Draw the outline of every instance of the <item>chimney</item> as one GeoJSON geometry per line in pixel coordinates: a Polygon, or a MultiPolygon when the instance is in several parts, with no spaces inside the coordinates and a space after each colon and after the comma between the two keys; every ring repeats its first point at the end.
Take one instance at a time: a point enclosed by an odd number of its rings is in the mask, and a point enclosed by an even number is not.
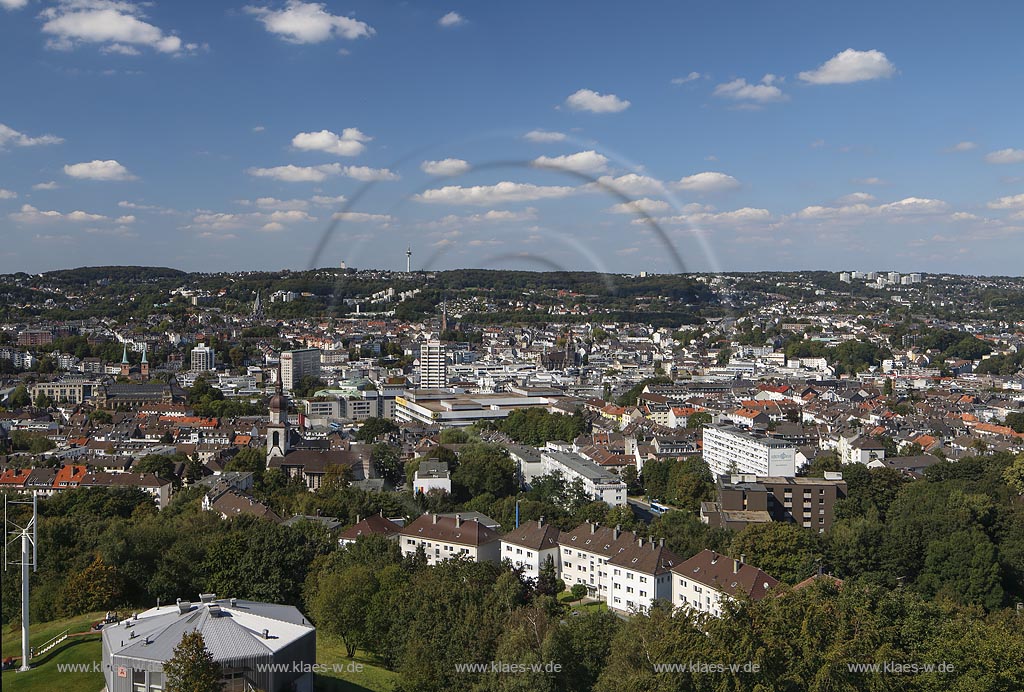
{"type": "Polygon", "coordinates": [[[746,558],[745,554],[741,554],[739,559],[741,563],[745,563],[746,559],[746,558]]]}
{"type": "Polygon", "coordinates": [[[237,602],[237,599],[233,597],[233,598],[230,599],[230,603],[231,607],[235,607],[237,602]]]}
{"type": "Polygon", "coordinates": [[[457,528],[461,527],[462,521],[462,519],[461,514],[456,514],[455,521],[455,527],[457,528]]]}
{"type": "Polygon", "coordinates": [[[659,543],[659,547],[664,547],[665,543],[665,539],[663,538],[659,538],[658,543],[659,543]]]}
{"type": "Polygon", "coordinates": [[[359,523],[361,520],[361,515],[357,514],[357,522],[355,523],[359,523]]]}
{"type": "Polygon", "coordinates": [[[435,524],[438,522],[438,516],[437,514],[433,514],[432,517],[432,523],[435,524]]]}
{"type": "Polygon", "coordinates": [[[644,539],[642,537],[638,537],[638,547],[642,547],[644,543],[644,539]]]}
{"type": "Polygon", "coordinates": [[[538,521],[538,526],[539,528],[544,526],[545,517],[541,516],[538,521]]]}
{"type": "Polygon", "coordinates": [[[596,533],[596,529],[597,527],[596,523],[591,523],[590,526],[590,530],[592,535],[596,533]]]}
{"type": "Polygon", "coordinates": [[[270,638],[269,631],[268,629],[263,629],[262,632],[262,636],[265,640],[270,638]]]}
{"type": "Polygon", "coordinates": [[[621,525],[616,525],[616,526],[613,532],[613,537],[616,541],[620,536],[621,532],[621,525]]]}
{"type": "Polygon", "coordinates": [[[741,564],[742,564],[740,560],[733,559],[733,570],[734,574],[738,573],[741,564]]]}

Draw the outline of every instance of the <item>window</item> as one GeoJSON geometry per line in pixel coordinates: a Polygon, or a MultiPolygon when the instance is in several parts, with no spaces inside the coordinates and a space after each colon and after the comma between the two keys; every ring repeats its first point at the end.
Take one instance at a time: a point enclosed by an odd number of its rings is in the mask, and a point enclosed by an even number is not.
{"type": "Polygon", "coordinates": [[[640,576],[639,579],[641,583],[645,583],[647,582],[647,578],[644,576],[640,576]]]}

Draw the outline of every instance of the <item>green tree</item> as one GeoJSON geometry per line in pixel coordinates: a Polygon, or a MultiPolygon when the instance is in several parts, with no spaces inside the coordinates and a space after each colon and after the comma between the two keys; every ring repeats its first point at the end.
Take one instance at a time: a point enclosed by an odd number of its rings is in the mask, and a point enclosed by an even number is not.
{"type": "Polygon", "coordinates": [[[570,591],[573,601],[581,601],[587,594],[587,588],[584,584],[576,583],[571,587],[570,591]]]}
{"type": "Polygon", "coordinates": [[[792,584],[801,581],[814,573],[816,563],[822,556],[821,548],[818,541],[817,535],[794,524],[779,522],[770,522],[762,524],[752,524],[743,529],[733,540],[729,550],[734,557],[745,556],[745,561],[761,569],[780,580],[792,584]]]}
{"type": "Polygon", "coordinates": [[[378,475],[396,487],[400,487],[405,482],[405,470],[397,449],[386,443],[378,443],[372,446],[371,455],[371,460],[378,475]]]}
{"type": "Polygon", "coordinates": [[[397,431],[397,426],[390,420],[383,418],[371,417],[366,419],[358,430],[354,434],[355,439],[367,443],[376,441],[379,436],[397,431]]]}
{"type": "Polygon", "coordinates": [[[207,647],[202,632],[194,630],[183,634],[170,659],[164,663],[163,668],[167,692],[221,692],[223,688],[221,665],[213,659],[212,654],[207,647]]]}
{"type": "Polygon", "coordinates": [[[24,384],[19,384],[12,393],[9,400],[9,406],[12,408],[20,408],[25,407],[31,404],[31,399],[28,390],[24,384]]]}
{"type": "Polygon", "coordinates": [[[320,575],[315,594],[310,601],[310,611],[321,633],[341,639],[345,646],[347,656],[351,658],[366,641],[366,621],[371,602],[379,587],[373,570],[363,565],[352,565],[339,572],[325,572],[320,575]]]}

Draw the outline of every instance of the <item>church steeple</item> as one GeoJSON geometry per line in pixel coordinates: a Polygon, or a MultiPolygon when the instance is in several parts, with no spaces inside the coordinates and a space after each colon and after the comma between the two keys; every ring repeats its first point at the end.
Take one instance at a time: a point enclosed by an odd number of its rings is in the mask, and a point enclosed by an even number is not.
{"type": "Polygon", "coordinates": [[[277,380],[275,386],[275,393],[269,401],[269,408],[270,422],[267,428],[267,459],[279,456],[284,457],[290,450],[290,434],[288,420],[288,399],[283,392],[281,366],[279,361],[277,372],[277,380]]]}
{"type": "Polygon", "coordinates": [[[142,358],[140,366],[140,375],[144,380],[148,380],[149,376],[149,365],[147,355],[147,344],[144,342],[143,347],[142,358]]]}
{"type": "Polygon", "coordinates": [[[123,350],[123,354],[121,364],[121,376],[126,377],[130,376],[130,366],[127,353],[127,342],[125,342],[123,350]]]}

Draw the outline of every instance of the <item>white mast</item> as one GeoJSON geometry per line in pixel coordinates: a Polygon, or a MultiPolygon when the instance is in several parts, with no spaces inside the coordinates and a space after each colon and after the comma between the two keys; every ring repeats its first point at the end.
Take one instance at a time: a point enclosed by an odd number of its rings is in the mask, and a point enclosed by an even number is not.
{"type": "Polygon", "coordinates": [[[6,492],[4,495],[4,510],[5,528],[9,522],[14,528],[9,534],[11,538],[4,543],[4,568],[6,572],[9,565],[20,565],[22,574],[22,663],[18,671],[26,671],[30,670],[29,619],[29,592],[30,566],[34,572],[38,566],[37,553],[38,537],[37,496],[33,489],[31,502],[25,500],[19,501],[8,501],[6,492]],[[32,518],[24,528],[8,520],[8,504],[32,504],[32,518]],[[16,561],[8,559],[8,546],[20,538],[20,558],[16,561]]]}

